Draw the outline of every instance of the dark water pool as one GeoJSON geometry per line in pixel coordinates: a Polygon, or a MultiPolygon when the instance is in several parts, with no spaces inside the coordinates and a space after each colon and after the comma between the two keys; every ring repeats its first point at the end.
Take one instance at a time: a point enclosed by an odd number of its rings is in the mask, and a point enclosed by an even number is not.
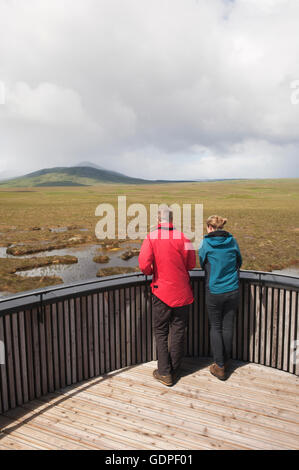
{"type": "MultiPolygon", "coordinates": [[[[126,267],[134,267],[138,266],[138,255],[126,261],[121,259],[120,256],[131,248],[139,248],[141,244],[135,243],[122,243],[120,249],[116,251],[102,250],[98,245],[94,245],[82,247],[74,247],[37,253],[33,255],[25,255],[18,258],[29,258],[35,256],[39,257],[44,256],[52,256],[57,255],[62,256],[69,255],[77,257],[78,263],[67,265],[56,265],[41,267],[30,270],[19,271],[17,274],[21,276],[57,276],[62,278],[64,283],[80,282],[90,278],[94,278],[100,268],[113,267],[119,266],[126,267]],[[93,256],[102,255],[108,255],[110,259],[108,263],[94,263],[93,256]]],[[[12,255],[6,254],[6,247],[0,247],[0,257],[11,258],[16,258],[12,255]]],[[[0,292],[0,298],[13,294],[6,292],[0,292]]]]}

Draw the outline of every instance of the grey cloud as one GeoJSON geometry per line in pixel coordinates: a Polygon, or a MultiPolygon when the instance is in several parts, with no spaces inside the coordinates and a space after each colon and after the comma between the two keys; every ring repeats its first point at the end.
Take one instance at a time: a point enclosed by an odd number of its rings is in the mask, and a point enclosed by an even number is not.
{"type": "Polygon", "coordinates": [[[139,177],[175,178],[214,177],[236,177],[299,176],[295,157],[299,147],[298,121],[299,107],[290,103],[290,81],[299,79],[297,19],[299,14],[299,4],[290,0],[237,0],[233,2],[221,0],[152,0],[29,0],[25,2],[0,0],[0,35],[1,79],[7,86],[7,103],[0,106],[0,132],[1,138],[0,173],[21,166],[25,172],[48,166],[67,165],[87,160],[139,177]]]}

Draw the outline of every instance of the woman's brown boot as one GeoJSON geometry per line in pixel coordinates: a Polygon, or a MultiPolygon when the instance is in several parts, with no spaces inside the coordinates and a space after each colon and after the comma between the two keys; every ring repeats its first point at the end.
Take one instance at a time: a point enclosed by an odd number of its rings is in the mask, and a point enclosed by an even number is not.
{"type": "Polygon", "coordinates": [[[218,378],[220,380],[226,380],[226,374],[225,369],[224,367],[220,367],[215,363],[210,366],[210,370],[211,374],[218,378]]]}

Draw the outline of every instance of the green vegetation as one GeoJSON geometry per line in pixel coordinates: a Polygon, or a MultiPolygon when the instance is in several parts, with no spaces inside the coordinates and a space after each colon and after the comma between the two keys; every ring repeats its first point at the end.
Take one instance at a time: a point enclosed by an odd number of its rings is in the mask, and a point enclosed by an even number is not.
{"type": "MultiPolygon", "coordinates": [[[[38,245],[45,242],[60,246],[68,246],[71,238],[82,236],[79,227],[89,229],[84,234],[84,245],[99,243],[95,235],[95,227],[98,219],[95,215],[95,208],[102,203],[112,203],[116,208],[118,195],[127,195],[127,204],[140,203],[148,207],[152,203],[204,204],[204,218],[212,214],[219,214],[228,218],[227,228],[238,240],[244,259],[243,269],[270,271],[283,268],[299,262],[298,244],[299,226],[299,179],[275,179],[271,180],[248,180],[207,182],[175,183],[148,185],[101,184],[96,186],[54,188],[32,187],[21,190],[17,188],[0,188],[0,246],[7,246],[11,244],[38,245]],[[70,227],[67,232],[50,232],[51,227],[70,227]]],[[[0,290],[6,290],[7,284],[0,283],[0,290]]],[[[13,263],[14,259],[8,259],[7,262],[13,263]]],[[[0,264],[0,274],[4,273],[0,264]]]]}

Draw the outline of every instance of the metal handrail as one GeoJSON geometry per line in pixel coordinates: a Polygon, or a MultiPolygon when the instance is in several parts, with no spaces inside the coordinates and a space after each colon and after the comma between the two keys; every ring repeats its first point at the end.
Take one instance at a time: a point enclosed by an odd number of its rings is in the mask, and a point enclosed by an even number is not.
{"type": "MultiPolygon", "coordinates": [[[[93,284],[100,284],[104,283],[108,281],[120,280],[130,278],[138,277],[142,277],[146,280],[151,280],[151,276],[147,276],[140,272],[136,272],[132,273],[129,273],[98,278],[94,278],[82,281],[76,283],[62,284],[52,287],[47,287],[35,290],[29,291],[19,294],[8,296],[4,298],[0,299],[0,305],[5,302],[33,296],[45,295],[53,292],[65,290],[71,288],[89,286],[93,284]]],[[[264,271],[246,270],[240,270],[240,277],[244,279],[243,274],[254,275],[258,275],[261,281],[262,276],[271,277],[271,279],[264,279],[266,280],[273,281],[273,276],[278,279],[279,277],[292,280],[291,284],[295,287],[298,286],[299,288],[299,277],[291,275],[281,273],[281,274],[264,271]]],[[[204,277],[204,269],[196,268],[189,272],[193,278],[192,274],[197,273],[195,274],[201,273],[204,277]]]]}
{"type": "MultiPolygon", "coordinates": [[[[82,282],[67,284],[61,284],[56,286],[30,291],[0,299],[0,317],[9,311],[15,311],[25,307],[38,305],[42,312],[44,301],[54,301],[59,298],[65,298],[91,292],[124,285],[134,281],[140,283],[149,283],[151,280],[151,276],[146,276],[141,272],[130,273],[91,279],[82,282]],[[27,299],[22,303],[22,299],[27,299]]],[[[261,286],[268,282],[272,284],[299,290],[299,277],[282,274],[258,271],[240,270],[240,280],[257,281],[261,286]]],[[[194,279],[205,276],[205,272],[201,268],[196,268],[190,272],[190,278],[194,279]]]]}
{"type": "MultiPolygon", "coordinates": [[[[8,296],[4,298],[0,299],[0,304],[8,301],[13,299],[17,299],[29,297],[33,295],[36,296],[43,294],[48,294],[53,292],[58,291],[64,290],[70,288],[79,287],[111,281],[118,280],[126,278],[135,277],[145,277],[146,280],[151,280],[151,276],[147,276],[140,272],[136,272],[134,273],[129,273],[98,278],[90,279],[82,282],[65,284],[52,287],[49,288],[47,287],[35,290],[29,291],[19,294],[8,296]]],[[[293,279],[299,288],[299,277],[291,275],[281,273],[281,274],[264,271],[246,270],[240,270],[241,278],[243,273],[253,274],[261,276],[265,275],[293,279]]],[[[197,273],[202,272],[204,277],[204,270],[198,268],[194,268],[190,273],[192,277],[192,273],[197,273]]]]}

